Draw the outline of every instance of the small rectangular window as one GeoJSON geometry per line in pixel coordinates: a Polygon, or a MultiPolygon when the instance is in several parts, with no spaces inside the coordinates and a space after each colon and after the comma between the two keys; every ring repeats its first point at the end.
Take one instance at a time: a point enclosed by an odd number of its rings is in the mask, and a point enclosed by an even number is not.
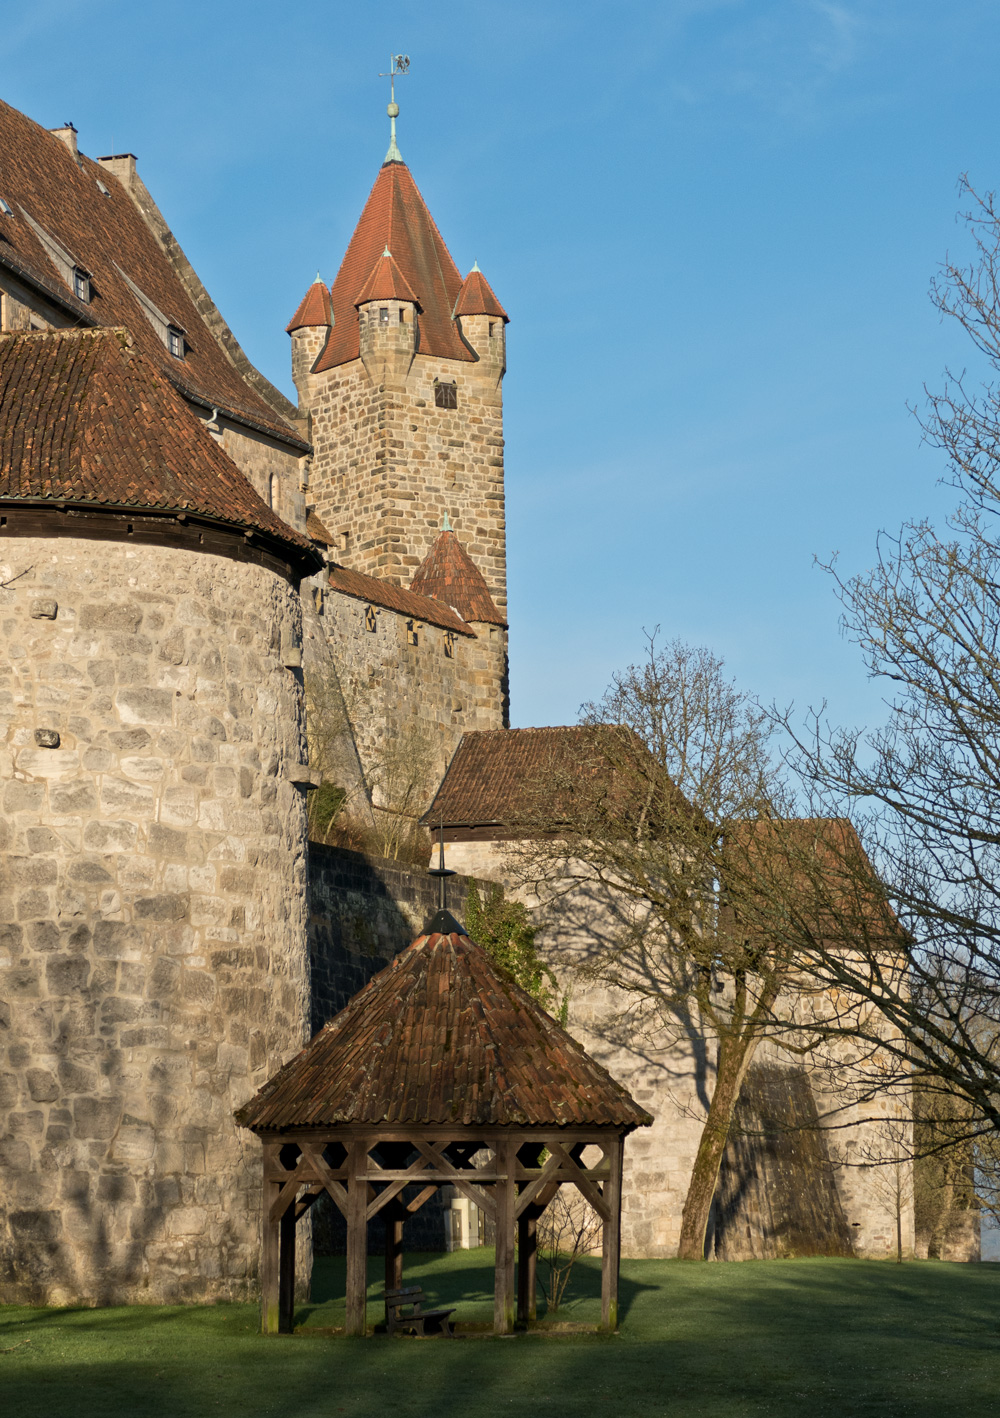
{"type": "Polygon", "coordinates": [[[489,337],[493,338],[495,331],[495,322],[490,321],[488,325],[488,333],[489,337]]]}
{"type": "Polygon", "coordinates": [[[413,620],[408,620],[406,624],[406,636],[408,645],[418,646],[418,632],[413,620]]]}
{"type": "Polygon", "coordinates": [[[445,382],[435,381],[435,404],[438,408],[449,409],[457,409],[457,384],[453,382],[445,382]]]}
{"type": "Polygon", "coordinates": [[[382,324],[389,324],[389,312],[388,308],[380,308],[379,313],[379,322],[382,324]]]}
{"type": "Polygon", "coordinates": [[[78,299],[86,303],[90,302],[90,279],[87,272],[79,268],[74,268],[73,277],[73,285],[74,293],[78,299]]]}
{"type": "Polygon", "coordinates": [[[400,324],[405,323],[405,307],[400,306],[398,313],[399,322],[400,324]]]}
{"type": "Polygon", "coordinates": [[[179,359],[184,359],[185,350],[183,333],[179,330],[173,327],[168,327],[168,349],[171,355],[179,359]]]}

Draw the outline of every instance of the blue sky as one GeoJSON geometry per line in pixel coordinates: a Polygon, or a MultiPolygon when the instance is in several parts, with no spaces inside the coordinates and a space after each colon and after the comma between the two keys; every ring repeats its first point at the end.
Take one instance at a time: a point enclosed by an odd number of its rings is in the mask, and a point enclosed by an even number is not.
{"type": "Polygon", "coordinates": [[[399,87],[399,144],[461,269],[478,260],[511,315],[505,384],[513,722],[518,725],[573,722],[581,701],[600,694],[613,670],[641,654],[644,627],[714,648],[743,685],[766,700],[828,705],[837,721],[874,722],[881,708],[855,649],[841,638],[830,580],[813,562],[837,551],[847,572],[870,565],[878,529],[946,509],[940,455],[922,446],[911,406],[970,352],[927,301],[928,283],[943,256],[968,249],[956,217],[959,173],[986,189],[1000,182],[997,135],[1000,5],[982,0],[722,0],[415,4],[175,2],[159,8],[107,0],[2,0],[3,98],[48,127],[71,119],[87,154],[130,149],[161,209],[252,360],[290,394],[286,322],[318,268],[331,280],[387,146],[385,65],[391,49],[410,53],[412,70],[399,87]]]}

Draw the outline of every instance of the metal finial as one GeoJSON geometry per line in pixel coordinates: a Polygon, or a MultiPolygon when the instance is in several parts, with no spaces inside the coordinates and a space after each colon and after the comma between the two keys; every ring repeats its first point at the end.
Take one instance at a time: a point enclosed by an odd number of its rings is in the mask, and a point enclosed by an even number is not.
{"type": "Polygon", "coordinates": [[[390,54],[390,70],[379,77],[390,77],[390,102],[387,108],[387,113],[390,118],[390,144],[383,165],[390,162],[404,162],[397,145],[395,122],[399,112],[399,108],[395,101],[394,85],[396,77],[404,74],[408,71],[410,63],[409,56],[400,54],[390,54]]]}
{"type": "Polygon", "coordinates": [[[454,530],[450,521],[449,515],[446,511],[443,516],[442,527],[442,531],[452,531],[454,530]]]}
{"type": "Polygon", "coordinates": [[[439,877],[439,910],[443,912],[446,908],[446,879],[457,874],[454,870],[446,868],[444,850],[444,825],[442,821],[439,831],[439,864],[437,868],[430,868],[428,875],[439,877]]]}
{"type": "Polygon", "coordinates": [[[478,265],[478,261],[474,261],[470,274],[475,273],[481,273],[480,269],[478,265]]]}
{"type": "Polygon", "coordinates": [[[323,280],[319,271],[317,273],[314,283],[324,284],[323,280]]]}
{"type": "Polygon", "coordinates": [[[382,254],[383,258],[391,258],[391,253],[386,243],[384,250],[382,254]]]}

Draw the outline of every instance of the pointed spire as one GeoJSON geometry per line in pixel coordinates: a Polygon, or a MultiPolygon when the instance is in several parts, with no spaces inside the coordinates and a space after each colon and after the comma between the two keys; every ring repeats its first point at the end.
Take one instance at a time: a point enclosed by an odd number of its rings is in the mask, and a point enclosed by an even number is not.
{"type": "Polygon", "coordinates": [[[334,323],[331,294],[318,272],[316,278],[310,286],[291,320],[286,327],[286,331],[290,334],[299,329],[310,327],[331,327],[334,323]]]}
{"type": "Polygon", "coordinates": [[[382,166],[394,162],[402,163],[403,159],[398,147],[396,137],[396,118],[399,112],[399,106],[393,100],[387,107],[387,113],[390,118],[390,144],[382,166]]]}
{"type": "Polygon", "coordinates": [[[508,323],[509,318],[497,299],[491,287],[476,262],[464,280],[453,309],[453,317],[477,315],[485,315],[498,318],[508,323]]]}
{"type": "Polygon", "coordinates": [[[494,603],[482,574],[471,559],[451,528],[449,518],[445,515],[445,526],[414,575],[410,589],[422,595],[431,596],[454,609],[466,621],[506,626],[506,621],[494,603]]]}
{"type": "Polygon", "coordinates": [[[375,263],[365,283],[354,302],[355,307],[374,300],[397,299],[410,302],[420,309],[420,302],[386,245],[382,254],[375,263]]]}

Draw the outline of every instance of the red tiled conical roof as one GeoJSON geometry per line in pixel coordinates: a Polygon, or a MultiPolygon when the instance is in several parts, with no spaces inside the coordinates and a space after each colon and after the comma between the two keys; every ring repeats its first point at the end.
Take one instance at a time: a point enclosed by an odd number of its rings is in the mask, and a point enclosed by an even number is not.
{"type": "Polygon", "coordinates": [[[386,967],[235,1115],[240,1125],[264,1131],[352,1124],[441,1124],[453,1126],[605,1126],[631,1129],[651,1123],[651,1116],[559,1025],[446,916],[430,923],[455,925],[455,932],[422,935],[386,967]]]}
{"type": "Polygon", "coordinates": [[[11,334],[0,339],[0,503],[26,502],[186,513],[262,534],[283,547],[286,557],[313,573],[321,564],[310,542],[268,507],[159,370],[122,329],[68,330],[11,334]]]}
{"type": "Polygon", "coordinates": [[[436,599],[455,608],[465,621],[506,626],[506,621],[492,600],[486,582],[453,531],[445,530],[439,535],[411,581],[411,590],[436,599]]]}
{"type": "Polygon", "coordinates": [[[318,275],[313,282],[286,328],[286,332],[291,333],[301,328],[310,327],[330,327],[333,323],[333,309],[329,290],[318,275]]]}
{"type": "Polygon", "coordinates": [[[386,299],[396,299],[412,302],[420,308],[420,304],[387,247],[375,264],[367,280],[355,300],[355,307],[370,301],[386,299]]]}
{"type": "Polygon", "coordinates": [[[467,362],[476,358],[460,336],[452,315],[463,281],[406,165],[393,160],[381,167],[331,290],[334,322],[328,342],[314,368],[317,373],[359,358],[359,327],[355,301],[384,250],[388,247],[402,275],[423,309],[418,328],[418,352],[467,362]]]}
{"type": "Polygon", "coordinates": [[[502,319],[505,323],[509,323],[509,318],[497,299],[487,280],[476,265],[465,278],[454,309],[454,316],[481,314],[502,319]]]}

